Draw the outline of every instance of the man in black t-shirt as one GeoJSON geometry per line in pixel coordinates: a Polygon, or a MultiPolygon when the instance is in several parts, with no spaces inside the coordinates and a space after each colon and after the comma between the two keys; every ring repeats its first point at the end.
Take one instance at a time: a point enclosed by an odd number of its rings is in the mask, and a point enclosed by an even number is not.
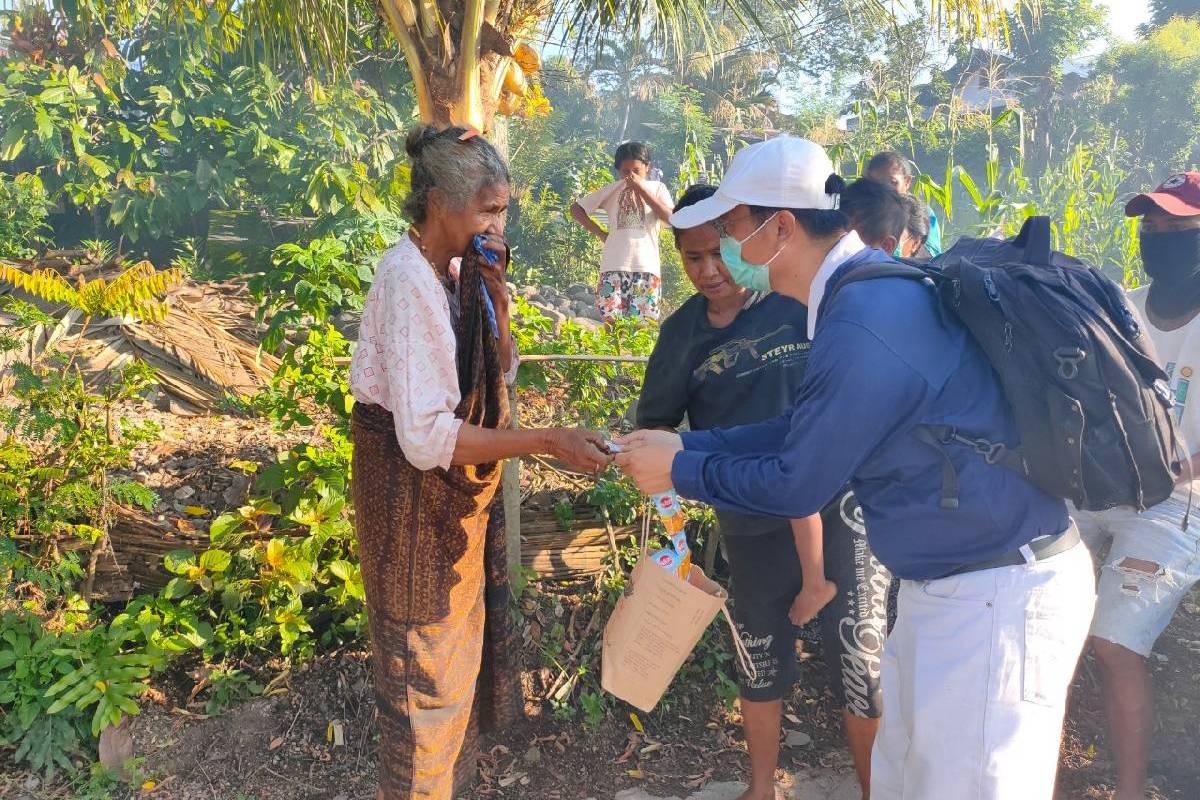
{"type": "MultiPolygon", "coordinates": [[[[693,430],[758,423],[790,408],[802,383],[811,344],[807,336],[807,309],[797,301],[774,293],[753,293],[735,286],[721,260],[718,235],[710,225],[675,232],[685,269],[699,292],[662,323],[658,340],[648,365],[637,410],[638,427],[677,429],[685,418],[693,430]]],[[[751,768],[751,786],[740,800],[773,800],[783,700],[796,678],[795,644],[798,631],[790,615],[802,594],[800,557],[789,520],[738,513],[717,508],[722,545],[731,573],[732,614],[757,672],[755,679],[739,672],[739,691],[751,768]]],[[[822,512],[824,571],[836,587],[836,595],[820,614],[823,648],[832,691],[843,703],[847,740],[866,796],[869,785],[870,753],[880,714],[879,667],[886,627],[886,594],[890,576],[869,551],[862,517],[852,493],[845,491],[822,512]]],[[[713,194],[711,187],[691,187],[678,204],[677,210],[713,194]]]]}

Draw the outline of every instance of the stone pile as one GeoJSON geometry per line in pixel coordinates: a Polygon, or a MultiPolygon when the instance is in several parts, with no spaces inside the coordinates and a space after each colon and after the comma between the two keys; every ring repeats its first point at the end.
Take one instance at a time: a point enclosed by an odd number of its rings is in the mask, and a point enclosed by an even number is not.
{"type": "Polygon", "coordinates": [[[564,289],[543,285],[528,285],[521,288],[509,283],[509,288],[512,293],[520,296],[552,320],[556,328],[568,319],[584,328],[597,329],[601,326],[601,318],[596,305],[595,288],[584,283],[573,283],[564,289]]]}

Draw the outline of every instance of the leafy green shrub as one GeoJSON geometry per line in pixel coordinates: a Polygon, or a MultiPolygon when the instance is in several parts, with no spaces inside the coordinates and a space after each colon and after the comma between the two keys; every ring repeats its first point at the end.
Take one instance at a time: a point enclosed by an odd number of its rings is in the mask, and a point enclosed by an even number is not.
{"type": "MultiPolygon", "coordinates": [[[[165,665],[168,649],[156,647],[152,628],[126,625],[125,618],[106,623],[101,609],[91,609],[87,601],[98,555],[107,545],[107,532],[118,504],[137,505],[150,510],[159,498],[140,483],[117,474],[130,467],[133,448],[156,437],[157,426],[121,417],[118,404],[141,398],[154,382],[152,369],[133,361],[96,386],[85,380],[72,352],[57,352],[53,347],[34,362],[25,347],[36,327],[50,329],[60,324],[30,304],[10,299],[6,308],[16,321],[0,339],[0,350],[19,354],[10,367],[15,378],[14,401],[0,412],[0,607],[0,742],[14,748],[14,759],[42,772],[72,768],[72,757],[84,751],[105,727],[118,724],[125,714],[137,714],[137,701],[151,672],[165,665]],[[92,553],[86,564],[80,554],[92,553]]],[[[83,326],[93,314],[118,306],[130,313],[153,308],[158,301],[140,272],[129,277],[88,283],[57,297],[83,313],[83,326]]],[[[32,276],[30,287],[50,294],[64,288],[53,276],[32,276]]]]}
{"type": "MultiPolygon", "coordinates": [[[[66,211],[84,210],[96,230],[111,225],[129,242],[170,239],[200,231],[209,208],[269,210],[278,214],[363,212],[395,204],[407,184],[399,142],[409,119],[406,95],[392,90],[406,79],[405,68],[375,59],[367,70],[353,69],[324,81],[290,70],[240,64],[229,52],[246,44],[240,36],[229,36],[241,12],[179,14],[175,3],[148,0],[133,14],[112,7],[90,9],[87,25],[61,27],[52,58],[35,60],[14,55],[0,63],[0,159],[40,178],[52,203],[66,211]]],[[[374,47],[355,37],[352,48],[374,47]]]]}
{"type": "MultiPolygon", "coordinates": [[[[574,414],[576,423],[603,429],[618,425],[640,388],[645,369],[644,364],[610,362],[550,361],[522,365],[520,372],[521,385],[534,387],[544,391],[551,387],[560,387],[565,393],[566,405],[574,414]]],[[[568,320],[555,327],[551,320],[519,296],[513,310],[515,339],[520,353],[527,354],[570,354],[620,356],[648,356],[656,341],[657,328],[629,320],[620,320],[616,324],[592,329],[568,320]]]]}
{"type": "Polygon", "coordinates": [[[141,649],[137,633],[116,623],[106,625],[89,617],[85,605],[76,604],[74,609],[52,625],[31,612],[7,612],[0,616],[0,695],[0,743],[15,748],[13,759],[38,771],[73,770],[71,758],[106,727],[118,724],[124,716],[138,714],[136,700],[146,688],[146,679],[166,662],[161,655],[141,649]]]}
{"type": "Polygon", "coordinates": [[[336,360],[350,356],[353,351],[354,343],[347,340],[338,329],[328,323],[321,327],[310,328],[303,343],[290,347],[282,357],[280,366],[272,377],[269,387],[255,398],[254,405],[283,431],[295,426],[308,427],[315,424],[314,415],[316,409],[330,411],[344,423],[348,418],[353,405],[353,398],[350,392],[348,370],[336,360]]]}
{"type": "Polygon", "coordinates": [[[209,715],[218,715],[234,703],[262,693],[264,687],[243,671],[233,668],[224,668],[218,667],[209,671],[206,680],[209,686],[208,697],[205,703],[205,713],[209,715]]]}
{"type": "MultiPolygon", "coordinates": [[[[141,397],[153,385],[152,371],[137,361],[123,368],[96,390],[86,385],[78,368],[67,354],[50,353],[45,366],[16,361],[10,366],[16,378],[13,394],[17,402],[0,411],[0,510],[0,542],[7,542],[8,557],[0,557],[0,569],[6,571],[10,587],[26,582],[58,592],[84,575],[75,556],[61,556],[62,544],[78,538],[91,545],[105,535],[115,504],[137,505],[150,510],[159,498],[135,480],[114,477],[114,471],[130,466],[133,448],[157,436],[157,426],[148,422],[136,422],[117,415],[117,403],[141,397]]],[[[13,332],[27,335],[34,325],[47,325],[54,322],[30,304],[10,299],[7,308],[18,318],[13,332]]],[[[0,350],[21,352],[20,338],[10,335],[0,343],[0,350]]]]}
{"type": "Polygon", "coordinates": [[[102,624],[81,631],[77,634],[66,638],[65,646],[54,651],[71,669],[45,691],[46,697],[54,702],[44,712],[50,716],[70,707],[79,712],[93,709],[90,727],[92,736],[98,737],[104,728],[119,724],[124,715],[138,715],[136,700],[146,688],[145,682],[153,669],[165,665],[162,655],[137,649],[126,651],[126,642],[138,643],[136,632],[102,624]]]}
{"type": "Polygon", "coordinates": [[[49,244],[47,218],[49,214],[49,199],[39,180],[32,175],[24,174],[11,178],[0,173],[0,258],[33,257],[40,248],[49,244]]]}
{"type": "Polygon", "coordinates": [[[63,713],[52,716],[46,712],[54,701],[45,693],[70,666],[64,656],[56,654],[59,644],[57,637],[47,634],[37,617],[9,612],[0,617],[0,709],[0,744],[16,748],[12,758],[39,771],[52,772],[57,768],[72,770],[71,756],[81,751],[85,739],[82,714],[63,713]]]}
{"type": "Polygon", "coordinates": [[[165,567],[175,576],[161,592],[158,604],[143,603],[137,616],[164,625],[162,600],[171,601],[195,613],[209,638],[201,644],[206,658],[278,650],[285,654],[311,655],[316,647],[354,640],[364,631],[364,590],[356,553],[356,544],[342,494],[326,487],[301,498],[292,512],[285,515],[280,507],[264,499],[214,520],[210,530],[210,549],[198,554],[181,550],[167,556],[165,567]]]}
{"type": "Polygon", "coordinates": [[[251,281],[251,288],[260,298],[259,318],[270,320],[263,338],[263,346],[270,351],[278,348],[289,331],[309,320],[321,325],[343,310],[361,310],[373,273],[373,266],[365,260],[352,258],[347,243],[333,237],[321,237],[304,246],[294,244],[282,244],[272,253],[272,269],[251,281]]]}

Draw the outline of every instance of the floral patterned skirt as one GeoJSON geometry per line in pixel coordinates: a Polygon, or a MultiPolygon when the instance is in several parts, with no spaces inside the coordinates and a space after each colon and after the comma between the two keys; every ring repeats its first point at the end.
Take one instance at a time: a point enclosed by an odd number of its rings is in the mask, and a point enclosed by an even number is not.
{"type": "Polygon", "coordinates": [[[660,317],[661,291],[661,278],[655,274],[643,272],[605,272],[600,275],[597,291],[597,306],[603,321],[607,323],[620,319],[632,319],[646,321],[658,321],[660,317]]]}

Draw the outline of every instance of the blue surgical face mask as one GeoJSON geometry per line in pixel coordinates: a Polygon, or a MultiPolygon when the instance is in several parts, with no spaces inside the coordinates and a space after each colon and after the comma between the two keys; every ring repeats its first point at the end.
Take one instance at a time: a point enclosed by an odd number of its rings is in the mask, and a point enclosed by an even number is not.
{"type": "Polygon", "coordinates": [[[782,246],[765,264],[757,265],[746,262],[742,256],[742,246],[764,228],[774,218],[773,214],[753,232],[741,240],[726,235],[720,238],[720,253],[733,281],[739,286],[757,292],[769,292],[771,288],[769,270],[769,265],[782,251],[782,246]]]}

